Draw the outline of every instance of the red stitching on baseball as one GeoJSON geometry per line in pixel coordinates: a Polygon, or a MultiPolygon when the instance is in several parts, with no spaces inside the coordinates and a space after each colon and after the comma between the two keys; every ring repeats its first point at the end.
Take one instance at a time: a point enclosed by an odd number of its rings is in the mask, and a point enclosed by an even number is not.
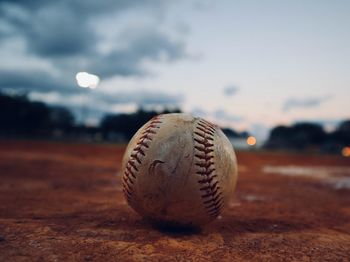
{"type": "Polygon", "coordinates": [[[145,131],[147,131],[147,134],[156,134],[156,131],[153,129],[149,129],[145,131]]]}
{"type": "Polygon", "coordinates": [[[200,119],[197,124],[196,129],[194,133],[197,137],[193,138],[196,143],[194,147],[196,150],[195,158],[196,156],[198,162],[194,164],[201,169],[195,173],[203,177],[197,182],[203,186],[199,190],[204,193],[201,196],[204,204],[207,211],[210,216],[216,216],[220,213],[222,206],[222,193],[218,190],[220,189],[219,182],[215,173],[215,167],[213,159],[215,157],[211,154],[214,150],[214,143],[213,145],[214,138],[215,126],[209,122],[202,119],[200,119]]]}
{"type": "Polygon", "coordinates": [[[194,138],[195,141],[200,144],[204,146],[205,147],[211,147],[215,144],[209,143],[209,142],[206,136],[205,137],[205,133],[204,135],[200,135],[205,139],[199,140],[201,139],[194,138]]]}
{"type": "MultiPolygon", "coordinates": [[[[199,136],[203,136],[203,133],[199,132],[194,131],[196,132],[193,133],[199,136]]],[[[213,141],[213,138],[211,137],[207,137],[207,140],[209,140],[213,141]]]]}
{"type": "Polygon", "coordinates": [[[199,151],[204,152],[206,154],[207,154],[214,151],[214,150],[207,147],[204,148],[197,146],[194,147],[199,151]]]}
{"type": "Polygon", "coordinates": [[[197,159],[201,159],[207,161],[208,161],[214,158],[213,157],[213,156],[204,155],[203,157],[203,155],[195,154],[195,157],[199,158],[197,159]]]}
{"type": "Polygon", "coordinates": [[[147,139],[151,141],[152,141],[152,138],[148,136],[148,132],[147,134],[145,134],[139,138],[142,139],[147,139]]]}
{"type": "Polygon", "coordinates": [[[129,161],[128,164],[128,165],[132,167],[137,171],[138,171],[138,169],[134,161],[132,160],[135,159],[131,156],[129,161]]]}
{"type": "Polygon", "coordinates": [[[199,123],[197,124],[201,127],[207,130],[206,132],[207,134],[210,129],[211,132],[215,132],[215,126],[209,122],[205,120],[201,119],[199,123]]]}
{"type": "Polygon", "coordinates": [[[210,133],[208,134],[214,135],[214,131],[207,129],[203,128],[202,126],[198,126],[197,129],[205,133],[210,133]]]}
{"type": "MultiPolygon", "coordinates": [[[[212,185],[210,185],[210,184],[204,187],[200,188],[200,190],[204,191],[208,191],[208,189],[211,189],[211,191],[215,191],[218,183],[218,181],[217,181],[212,185]]],[[[209,192],[209,194],[212,194],[212,192],[209,192]]]]}
{"type": "Polygon", "coordinates": [[[136,150],[143,156],[145,156],[145,152],[143,150],[140,146],[138,146],[134,149],[136,150]]]}
{"type": "Polygon", "coordinates": [[[211,161],[207,161],[209,162],[201,163],[195,163],[196,166],[208,168],[215,163],[211,161]]]}
{"type": "Polygon", "coordinates": [[[129,197],[130,195],[131,197],[131,194],[129,190],[125,187],[123,187],[123,191],[125,195],[129,197]]]}
{"type": "MultiPolygon", "coordinates": [[[[211,183],[214,178],[217,178],[217,175],[215,175],[211,176],[211,177],[200,180],[198,182],[202,184],[203,183],[211,183]]],[[[214,168],[213,172],[215,170],[214,168]]]]}
{"type": "Polygon", "coordinates": [[[126,165],[126,169],[124,173],[122,181],[124,194],[128,202],[132,201],[131,200],[132,192],[132,185],[134,184],[136,177],[136,172],[139,172],[138,168],[142,163],[142,158],[146,155],[145,152],[149,147],[149,144],[146,142],[153,141],[151,136],[157,133],[156,129],[160,128],[159,125],[163,122],[160,120],[160,116],[156,116],[150,121],[148,125],[142,133],[142,135],[134,148],[126,165]]]}
{"type": "Polygon", "coordinates": [[[134,178],[135,176],[133,169],[132,171],[130,164],[128,163],[126,167],[126,171],[124,172],[128,171],[130,175],[131,174],[134,178]]]}
{"type": "Polygon", "coordinates": [[[217,191],[221,188],[219,187],[215,188],[206,188],[206,194],[202,196],[204,197],[208,197],[212,196],[215,197],[217,193],[218,194],[219,194],[221,193],[217,191]]]}
{"type": "Polygon", "coordinates": [[[135,178],[135,176],[132,172],[131,174],[128,170],[125,170],[125,174],[128,179],[130,178],[130,176],[134,178],[135,178]]]}
{"type": "Polygon", "coordinates": [[[211,199],[205,201],[204,203],[206,204],[212,202],[213,201],[217,202],[215,201],[221,201],[222,199],[221,194],[219,194],[215,197],[214,198],[213,200],[211,199]]]}
{"type": "Polygon", "coordinates": [[[139,157],[138,156],[139,151],[137,151],[137,153],[135,153],[131,154],[131,158],[132,156],[140,165],[142,163],[139,157]]]}
{"type": "MultiPolygon", "coordinates": [[[[141,136],[140,141],[135,148],[135,150],[140,150],[138,149],[142,146],[143,147],[149,148],[149,145],[145,143],[146,136],[145,138],[142,137],[141,136]]],[[[149,140],[151,140],[150,138],[149,140]]]]}
{"type": "Polygon", "coordinates": [[[197,174],[204,175],[208,176],[209,175],[216,170],[214,169],[216,168],[209,169],[205,168],[208,170],[202,171],[198,171],[197,174]]]}

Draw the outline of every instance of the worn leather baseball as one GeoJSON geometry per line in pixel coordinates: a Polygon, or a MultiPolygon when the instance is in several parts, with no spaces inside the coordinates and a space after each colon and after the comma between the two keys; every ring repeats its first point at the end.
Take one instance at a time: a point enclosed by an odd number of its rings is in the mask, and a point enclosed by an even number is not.
{"type": "Polygon", "coordinates": [[[220,128],[204,119],[185,114],[163,114],[155,117],[138,130],[128,145],[122,161],[123,183],[123,189],[126,200],[135,211],[145,218],[157,223],[184,226],[200,226],[214,220],[219,214],[232,195],[237,181],[237,161],[232,145],[220,128]]]}

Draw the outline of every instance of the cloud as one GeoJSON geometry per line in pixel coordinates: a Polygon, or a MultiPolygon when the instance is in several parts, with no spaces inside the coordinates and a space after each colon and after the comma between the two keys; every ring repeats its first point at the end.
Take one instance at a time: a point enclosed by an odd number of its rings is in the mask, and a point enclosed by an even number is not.
{"type": "Polygon", "coordinates": [[[233,85],[228,85],[230,86],[226,86],[223,91],[224,95],[228,96],[232,96],[236,94],[239,90],[239,89],[237,86],[233,85]]]}
{"type": "Polygon", "coordinates": [[[112,94],[100,93],[96,90],[92,92],[87,92],[84,88],[83,92],[72,94],[68,96],[64,94],[56,92],[33,92],[29,94],[29,99],[36,101],[41,101],[54,106],[58,105],[68,107],[76,115],[77,119],[91,123],[98,123],[106,113],[126,113],[135,111],[140,107],[147,109],[152,109],[161,110],[165,108],[179,108],[183,100],[183,96],[180,94],[171,94],[156,90],[148,90],[124,92],[117,92],[112,94]]]}
{"type": "Polygon", "coordinates": [[[191,110],[191,114],[197,117],[199,117],[206,118],[210,113],[207,111],[201,108],[197,107],[196,107],[191,110]]]}
{"type": "Polygon", "coordinates": [[[12,2],[4,1],[0,6],[0,13],[4,21],[12,27],[12,36],[21,36],[26,42],[28,52],[44,57],[73,55],[79,53],[86,53],[90,48],[91,44],[95,44],[96,39],[94,34],[87,24],[84,20],[84,16],[78,15],[70,9],[68,5],[58,5],[53,2],[35,1],[31,4],[32,1],[16,1],[12,2]]]}
{"type": "Polygon", "coordinates": [[[329,95],[325,95],[327,96],[318,97],[298,98],[291,98],[285,101],[285,102],[282,109],[283,109],[284,112],[287,112],[291,110],[291,109],[300,108],[311,108],[320,106],[322,103],[327,101],[331,99],[333,97],[329,95]]]}
{"type": "Polygon", "coordinates": [[[148,73],[142,66],[145,60],[157,62],[172,62],[186,57],[185,44],[180,40],[171,38],[168,33],[161,30],[155,12],[160,12],[166,4],[159,0],[134,1],[122,0],[106,0],[102,1],[80,0],[46,1],[42,0],[26,1],[2,1],[0,3],[0,23],[4,25],[0,27],[0,41],[15,37],[20,38],[24,41],[28,55],[35,56],[48,60],[62,73],[83,71],[90,71],[94,73],[98,73],[103,77],[109,77],[115,75],[125,76],[142,75],[148,73]],[[125,12],[133,11],[137,13],[141,10],[154,20],[152,22],[143,24],[142,17],[137,25],[132,22],[136,19],[131,19],[125,23],[117,24],[125,16],[125,12]],[[100,49],[108,41],[109,48],[108,53],[100,49]],[[111,20],[103,26],[99,22],[107,17],[111,20]],[[117,45],[122,42],[124,43],[124,49],[117,45]],[[101,31],[105,32],[108,36],[101,35],[101,31]]]}
{"type": "Polygon", "coordinates": [[[234,115],[222,109],[217,109],[217,110],[213,112],[213,117],[219,120],[230,122],[240,122],[244,119],[240,116],[234,115]]]}
{"type": "Polygon", "coordinates": [[[4,21],[13,28],[13,34],[24,36],[28,46],[29,51],[41,56],[55,57],[88,54],[96,56],[95,50],[98,40],[98,34],[91,23],[101,14],[111,14],[115,11],[119,12],[132,7],[139,7],[161,5],[159,1],[133,1],[121,0],[117,1],[107,0],[102,1],[82,0],[75,0],[71,1],[66,0],[62,1],[0,1],[0,13],[4,21]]]}
{"type": "Polygon", "coordinates": [[[223,109],[218,109],[214,111],[208,111],[204,109],[199,107],[196,107],[191,110],[191,114],[192,114],[195,116],[206,118],[212,118],[216,120],[216,121],[233,122],[241,122],[244,120],[243,117],[232,114],[227,111],[223,109]]]}
{"type": "Polygon", "coordinates": [[[186,57],[185,45],[181,42],[171,40],[166,34],[151,28],[138,28],[131,30],[122,38],[127,39],[128,44],[126,48],[120,50],[116,50],[104,56],[98,56],[90,63],[89,70],[96,73],[102,77],[106,77],[114,75],[121,75],[125,76],[132,75],[141,75],[146,73],[145,69],[142,66],[142,62],[147,59],[153,61],[160,61],[164,60],[169,61],[174,61],[178,59],[186,57]]]}
{"type": "Polygon", "coordinates": [[[91,110],[101,112],[113,112],[113,108],[123,106],[131,106],[134,108],[151,106],[152,107],[160,106],[165,107],[178,106],[185,100],[181,94],[171,94],[156,90],[147,90],[123,92],[118,92],[106,94],[95,90],[93,93],[88,91],[74,94],[67,96],[61,93],[55,92],[49,92],[45,93],[41,92],[32,92],[29,97],[33,100],[43,101],[49,104],[56,105],[62,105],[67,106],[73,109],[83,106],[91,110]]]}
{"type": "Polygon", "coordinates": [[[137,90],[139,91],[125,92],[118,92],[111,94],[100,93],[95,96],[95,98],[105,102],[109,104],[135,104],[139,106],[159,106],[157,105],[166,106],[174,106],[178,105],[182,103],[184,99],[182,95],[178,94],[170,94],[165,92],[154,90],[137,90]]]}
{"type": "Polygon", "coordinates": [[[20,91],[24,91],[28,92],[31,91],[46,92],[55,91],[63,93],[72,93],[79,92],[75,86],[65,82],[61,79],[43,71],[33,70],[0,70],[0,90],[8,90],[10,89],[20,91]]]}
{"type": "Polygon", "coordinates": [[[93,13],[96,14],[103,13],[107,11],[111,12],[115,10],[119,10],[121,11],[131,7],[140,6],[151,6],[155,7],[161,5],[162,5],[162,1],[156,0],[135,0],[131,1],[127,0],[103,0],[99,1],[91,0],[62,0],[58,1],[52,0],[33,0],[29,1],[25,0],[0,0],[0,4],[10,4],[17,7],[20,7],[29,11],[37,11],[47,7],[55,5],[60,6],[68,6],[76,12],[80,11],[81,15],[84,15],[93,13]]]}

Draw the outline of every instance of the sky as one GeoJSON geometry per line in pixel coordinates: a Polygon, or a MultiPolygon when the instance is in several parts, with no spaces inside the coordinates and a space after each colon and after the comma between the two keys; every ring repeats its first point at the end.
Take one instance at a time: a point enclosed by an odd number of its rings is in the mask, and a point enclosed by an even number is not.
{"type": "Polygon", "coordinates": [[[265,139],[270,128],[280,124],[287,125],[302,121],[319,122],[330,128],[349,116],[348,102],[350,97],[350,0],[299,0],[291,1],[269,0],[166,1],[158,0],[100,0],[64,0],[60,1],[44,0],[0,0],[0,90],[7,92],[26,92],[30,98],[51,104],[67,106],[77,113],[83,108],[89,112],[89,121],[94,122],[105,113],[131,112],[140,106],[152,108],[179,107],[184,111],[210,120],[222,126],[228,126],[240,131],[247,130],[261,139],[265,139]],[[78,72],[87,72],[97,75],[101,80],[99,86],[93,90],[78,88],[75,77],[78,72]]]}

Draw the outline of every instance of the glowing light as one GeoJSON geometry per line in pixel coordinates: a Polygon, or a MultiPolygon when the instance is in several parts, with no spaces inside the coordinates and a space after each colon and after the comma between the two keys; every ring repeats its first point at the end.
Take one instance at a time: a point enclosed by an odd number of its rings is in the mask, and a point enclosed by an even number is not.
{"type": "Polygon", "coordinates": [[[76,74],[76,79],[77,83],[80,87],[85,88],[95,89],[98,85],[100,81],[99,77],[97,75],[86,73],[88,72],[80,72],[76,74]]]}
{"type": "Polygon", "coordinates": [[[344,147],[342,150],[342,155],[345,157],[350,157],[350,147],[344,147]]]}
{"type": "Polygon", "coordinates": [[[253,136],[249,136],[246,141],[248,145],[253,146],[256,144],[256,138],[253,136]]]}

